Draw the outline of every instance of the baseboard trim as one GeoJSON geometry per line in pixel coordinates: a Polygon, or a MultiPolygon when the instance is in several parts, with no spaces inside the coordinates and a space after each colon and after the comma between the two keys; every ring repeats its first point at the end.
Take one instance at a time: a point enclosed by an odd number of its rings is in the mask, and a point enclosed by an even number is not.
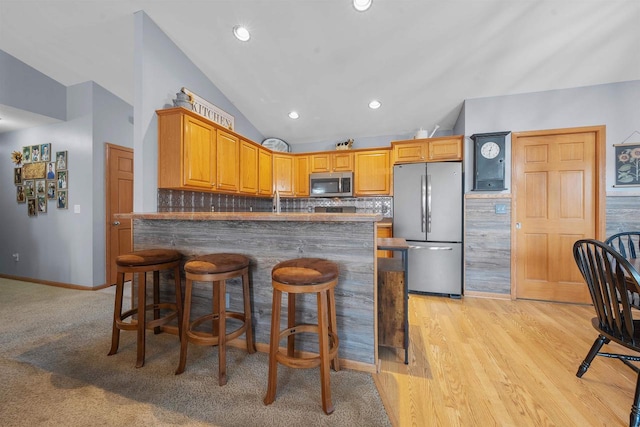
{"type": "Polygon", "coordinates": [[[509,294],[496,293],[477,291],[464,291],[464,297],[480,298],[497,299],[507,300],[511,300],[511,295],[509,294]]]}
{"type": "Polygon", "coordinates": [[[4,274],[0,274],[0,277],[13,280],[33,283],[64,288],[80,290],[85,290],[94,291],[104,289],[109,287],[112,285],[103,284],[98,286],[92,287],[71,284],[44,280],[18,276],[8,275],[4,274]]]}

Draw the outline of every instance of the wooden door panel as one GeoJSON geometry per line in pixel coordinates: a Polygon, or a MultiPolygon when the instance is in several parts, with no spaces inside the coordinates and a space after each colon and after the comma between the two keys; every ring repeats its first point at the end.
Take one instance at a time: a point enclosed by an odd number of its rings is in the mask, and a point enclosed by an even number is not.
{"type": "Polygon", "coordinates": [[[110,144],[106,144],[105,168],[106,174],[106,231],[106,284],[111,285],[116,283],[116,270],[115,259],[118,255],[129,252],[132,248],[131,225],[131,219],[115,219],[114,215],[118,213],[128,213],[133,212],[133,150],[125,147],[120,147],[110,144]]]}
{"type": "Polygon", "coordinates": [[[595,132],[566,132],[543,134],[534,132],[529,134],[516,134],[513,140],[513,183],[515,198],[514,261],[516,297],[583,303],[591,302],[588,291],[575,265],[572,252],[573,243],[580,238],[597,236],[598,198],[599,187],[597,177],[598,164],[595,132]]]}

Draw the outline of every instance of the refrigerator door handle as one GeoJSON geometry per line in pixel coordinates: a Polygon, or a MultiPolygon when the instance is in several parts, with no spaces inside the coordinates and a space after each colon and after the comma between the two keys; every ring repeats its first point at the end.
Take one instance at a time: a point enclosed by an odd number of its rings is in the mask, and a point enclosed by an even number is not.
{"type": "Polygon", "coordinates": [[[426,177],[425,175],[421,175],[421,232],[423,232],[424,234],[425,228],[425,224],[426,220],[425,216],[426,208],[426,177]]]}
{"type": "Polygon", "coordinates": [[[431,185],[431,176],[429,173],[427,176],[427,233],[431,233],[432,214],[431,197],[432,190],[431,185]]]}
{"type": "Polygon", "coordinates": [[[420,249],[424,250],[441,251],[450,251],[454,249],[452,247],[436,246],[424,247],[420,246],[408,245],[409,249],[420,249]]]}

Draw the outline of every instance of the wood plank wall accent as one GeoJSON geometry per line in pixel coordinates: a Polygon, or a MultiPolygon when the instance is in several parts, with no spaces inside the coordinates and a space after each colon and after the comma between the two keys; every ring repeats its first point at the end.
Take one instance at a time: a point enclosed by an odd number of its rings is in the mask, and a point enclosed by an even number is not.
{"type": "Polygon", "coordinates": [[[464,291],[474,291],[509,295],[511,291],[511,230],[511,198],[497,195],[466,195],[465,200],[465,233],[464,240],[465,256],[465,272],[464,291]],[[495,211],[498,204],[505,205],[507,211],[503,214],[497,214],[495,211]]]}
{"type": "MultiPolygon", "coordinates": [[[[251,258],[251,294],[256,342],[268,344],[272,302],[271,269],[277,262],[298,257],[319,257],[329,259],[337,263],[340,269],[339,283],[336,289],[337,321],[340,340],[339,358],[374,365],[376,352],[374,338],[376,309],[374,305],[374,251],[375,222],[316,222],[256,221],[175,220],[133,219],[133,242],[135,250],[164,247],[176,249],[188,257],[202,254],[220,252],[242,253],[251,258]]],[[[211,286],[200,283],[194,283],[194,315],[204,314],[211,306],[211,286]]],[[[309,295],[297,300],[298,318],[311,323],[316,323],[316,295],[309,295]]],[[[230,296],[230,310],[241,311],[242,303],[241,287],[239,281],[229,280],[227,286],[230,296]]],[[[315,345],[303,339],[300,343],[300,350],[314,351],[315,345]]],[[[162,280],[165,284],[171,278],[163,275],[162,280]]],[[[286,314],[280,327],[285,328],[286,314]]]]}
{"type": "Polygon", "coordinates": [[[624,231],[635,231],[640,230],[640,195],[637,194],[633,195],[620,194],[616,193],[607,194],[606,201],[606,235],[609,236],[624,231]]]}

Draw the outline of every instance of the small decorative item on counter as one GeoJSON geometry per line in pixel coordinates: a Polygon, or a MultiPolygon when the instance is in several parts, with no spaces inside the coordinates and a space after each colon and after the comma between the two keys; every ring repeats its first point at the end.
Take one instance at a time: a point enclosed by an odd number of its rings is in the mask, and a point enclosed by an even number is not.
{"type": "Polygon", "coordinates": [[[22,153],[18,151],[13,151],[11,154],[11,159],[14,164],[19,165],[22,163],[23,157],[22,153]]]}
{"type": "Polygon", "coordinates": [[[354,140],[352,139],[350,139],[344,142],[336,143],[336,150],[347,150],[351,149],[354,142],[354,140]]]}

